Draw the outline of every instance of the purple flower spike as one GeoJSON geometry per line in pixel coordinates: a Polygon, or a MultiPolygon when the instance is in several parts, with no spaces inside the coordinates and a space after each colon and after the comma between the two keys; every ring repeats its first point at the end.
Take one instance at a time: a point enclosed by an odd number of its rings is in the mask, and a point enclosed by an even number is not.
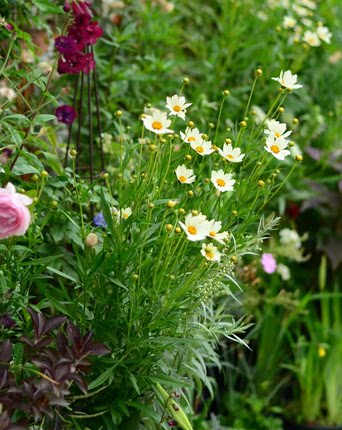
{"type": "Polygon", "coordinates": [[[102,227],[106,228],[107,226],[107,224],[105,220],[102,211],[94,216],[93,222],[96,227],[102,227]]]}
{"type": "Polygon", "coordinates": [[[269,274],[271,274],[275,272],[277,265],[276,261],[272,254],[270,253],[264,253],[263,255],[262,253],[261,263],[265,272],[269,274]]]}
{"type": "Polygon", "coordinates": [[[78,48],[76,40],[72,37],[68,36],[60,36],[55,39],[55,46],[58,51],[62,54],[73,54],[77,49],[78,48]]]}
{"type": "Polygon", "coordinates": [[[77,113],[73,107],[68,105],[62,105],[57,108],[55,112],[56,117],[59,122],[69,125],[73,123],[77,116],[77,113]]]}

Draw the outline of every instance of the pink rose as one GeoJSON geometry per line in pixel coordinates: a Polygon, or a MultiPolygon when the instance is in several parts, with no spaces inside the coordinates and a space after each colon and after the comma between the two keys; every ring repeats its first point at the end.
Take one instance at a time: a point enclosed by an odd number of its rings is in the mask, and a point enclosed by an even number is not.
{"type": "Polygon", "coordinates": [[[25,234],[30,224],[31,218],[30,212],[26,206],[32,204],[32,199],[22,194],[16,193],[16,190],[13,184],[9,183],[5,188],[0,188],[0,240],[13,236],[20,236],[25,234]]]}

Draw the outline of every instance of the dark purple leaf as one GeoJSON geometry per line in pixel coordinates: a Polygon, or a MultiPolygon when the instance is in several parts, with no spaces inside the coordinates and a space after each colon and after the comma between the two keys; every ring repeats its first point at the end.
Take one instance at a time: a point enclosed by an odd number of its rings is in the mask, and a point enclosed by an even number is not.
{"type": "Polygon", "coordinates": [[[4,362],[7,363],[11,360],[12,356],[12,345],[10,341],[11,340],[6,340],[2,342],[0,342],[0,362],[4,362]]]}
{"type": "Polygon", "coordinates": [[[66,319],[66,317],[64,316],[57,316],[55,317],[49,318],[46,322],[44,327],[43,330],[42,334],[46,334],[60,326],[66,319]]]}
{"type": "Polygon", "coordinates": [[[111,352],[111,351],[107,346],[100,342],[92,342],[90,346],[89,347],[88,354],[90,355],[99,356],[107,354],[111,352]]]}
{"type": "Polygon", "coordinates": [[[70,380],[71,378],[84,394],[87,394],[88,390],[87,384],[85,380],[78,375],[74,374],[72,374],[70,380]]]}

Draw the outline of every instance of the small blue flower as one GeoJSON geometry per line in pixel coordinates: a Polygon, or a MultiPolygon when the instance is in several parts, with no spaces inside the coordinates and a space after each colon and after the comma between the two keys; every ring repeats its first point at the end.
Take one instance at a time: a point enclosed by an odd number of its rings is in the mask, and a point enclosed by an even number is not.
{"type": "Polygon", "coordinates": [[[107,226],[107,224],[105,220],[102,211],[94,216],[93,222],[96,227],[102,227],[106,228],[107,226]]]}

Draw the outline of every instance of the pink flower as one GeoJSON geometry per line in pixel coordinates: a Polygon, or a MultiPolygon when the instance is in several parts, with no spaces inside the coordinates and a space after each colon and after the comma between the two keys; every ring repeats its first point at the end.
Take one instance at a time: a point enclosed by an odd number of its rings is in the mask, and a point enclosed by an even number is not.
{"type": "Polygon", "coordinates": [[[32,199],[25,195],[16,192],[14,185],[9,182],[5,188],[0,188],[0,240],[13,236],[20,236],[25,234],[30,224],[31,218],[30,212],[26,206],[32,204],[32,199]]]}
{"type": "Polygon", "coordinates": [[[271,253],[264,253],[263,255],[262,253],[261,263],[265,272],[270,274],[275,272],[277,265],[277,264],[275,259],[271,253]]]}

